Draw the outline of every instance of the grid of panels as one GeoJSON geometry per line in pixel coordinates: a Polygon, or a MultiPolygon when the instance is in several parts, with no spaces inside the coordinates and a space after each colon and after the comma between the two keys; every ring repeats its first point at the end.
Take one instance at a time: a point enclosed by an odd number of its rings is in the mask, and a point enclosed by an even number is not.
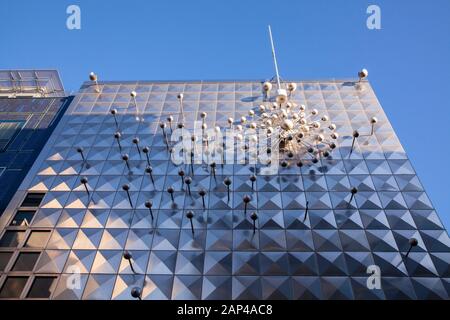
{"type": "Polygon", "coordinates": [[[142,299],[448,299],[450,271],[450,240],[367,81],[362,83],[362,91],[349,82],[331,81],[327,82],[299,82],[292,99],[331,117],[340,135],[339,147],[317,164],[307,161],[301,169],[292,164],[271,176],[258,176],[253,189],[249,179],[254,165],[230,164],[218,166],[215,179],[207,166],[195,165],[190,196],[178,175],[179,168],[170,161],[159,124],[172,115],[176,122],[180,116],[177,95],[183,92],[186,128],[206,110],[208,126],[228,126],[227,118],[239,119],[262,102],[261,82],[113,83],[100,85],[101,92],[96,94],[93,86],[84,86],[75,99],[45,150],[45,159],[37,165],[37,174],[33,176],[27,190],[31,192],[46,192],[30,225],[8,226],[1,239],[10,232],[0,251],[12,254],[2,271],[0,287],[12,277],[28,277],[22,297],[31,291],[36,277],[58,277],[51,294],[52,299],[132,299],[130,292],[133,287],[142,287],[142,299]],[[366,285],[369,265],[378,265],[381,270],[382,289],[369,290],[366,285]],[[28,251],[40,254],[29,271],[13,271],[16,261],[28,251]],[[154,182],[145,173],[146,161],[131,140],[139,136],[141,146],[149,145],[154,182]],[[352,131],[370,132],[369,118],[378,117],[374,135],[359,137],[351,154],[352,131]],[[252,198],[247,210],[258,212],[257,233],[253,234],[253,222],[245,212],[242,197],[248,193],[252,198]],[[113,107],[118,110],[117,118],[122,135],[120,152],[113,135],[116,130],[110,111],[113,107]],[[74,269],[81,271],[80,286],[74,289],[70,285],[74,269]],[[125,250],[132,252],[135,275],[123,255],[125,250]],[[194,210],[194,236],[186,214],[187,210],[194,210]],[[227,176],[232,180],[230,201],[223,181],[227,176]],[[418,239],[418,245],[406,256],[411,237],[418,239]],[[144,203],[152,199],[153,222],[144,203]],[[126,192],[120,187],[125,183],[130,186],[131,207],[126,192]],[[121,157],[122,153],[129,153],[129,170],[121,157]],[[359,189],[353,202],[349,191],[353,186],[359,189]],[[199,189],[208,190],[203,207],[199,189]],[[166,190],[170,185],[175,189],[173,202],[166,190]],[[79,179],[88,177],[88,194],[79,179]],[[129,96],[132,90],[137,91],[136,106],[129,96]],[[83,147],[86,164],[80,157],[77,147],[83,147]],[[305,216],[306,200],[309,210],[305,216]]]}
{"type": "Polygon", "coordinates": [[[3,175],[0,176],[0,217],[10,201],[29,169],[30,169],[57,123],[70,98],[12,98],[0,97],[0,168],[4,168],[3,175]]]}
{"type": "Polygon", "coordinates": [[[63,85],[56,70],[0,70],[0,95],[6,95],[15,97],[18,96],[26,96],[49,97],[60,97],[65,96],[63,85]]]}

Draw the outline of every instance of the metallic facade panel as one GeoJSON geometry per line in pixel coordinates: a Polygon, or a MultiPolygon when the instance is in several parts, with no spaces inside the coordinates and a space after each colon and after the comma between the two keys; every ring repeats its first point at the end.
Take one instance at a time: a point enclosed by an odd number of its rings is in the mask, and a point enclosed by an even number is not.
{"type": "MultiPolygon", "coordinates": [[[[336,124],[337,147],[315,164],[308,155],[301,156],[302,166],[290,159],[272,175],[261,175],[263,164],[228,163],[214,167],[204,163],[175,165],[170,159],[166,137],[184,117],[186,129],[193,129],[194,121],[202,121],[202,111],[209,113],[204,120],[208,128],[229,127],[228,118],[236,119],[234,125],[252,109],[259,116],[258,106],[263,102],[260,81],[172,82],[109,82],[83,85],[2,218],[0,238],[8,236],[3,243],[1,265],[0,288],[7,287],[18,276],[25,277],[24,291],[10,298],[25,297],[40,275],[47,277],[41,282],[51,288],[51,299],[132,299],[133,288],[139,288],[142,299],[449,299],[450,240],[402,147],[368,82],[330,81],[296,81],[297,88],[290,100],[326,115],[336,124]],[[44,192],[45,196],[28,226],[8,226],[27,192],[44,192]],[[33,250],[41,254],[33,271],[12,272],[14,262],[21,253],[33,250]],[[374,265],[381,270],[381,288],[369,289],[367,282],[374,265]],[[378,120],[371,135],[370,119],[375,115],[378,120]],[[183,115],[176,98],[183,92],[183,115]],[[362,135],[353,142],[352,132],[357,129],[362,135]],[[113,134],[120,131],[120,147],[113,134]],[[162,121],[167,124],[164,134],[159,125],[162,121]],[[231,183],[228,189],[223,180],[228,178],[231,183]],[[74,272],[77,276],[77,285],[73,286],[74,272]],[[249,177],[256,173],[257,179],[252,182],[249,177]],[[410,250],[411,239],[418,241],[410,250]],[[150,163],[152,168],[151,174],[145,169],[150,163]],[[188,185],[185,181],[186,175],[192,179],[188,185]],[[173,116],[171,127],[166,120],[173,116]],[[149,147],[149,153],[142,152],[145,146],[149,147]],[[247,205],[242,199],[250,195],[247,205]],[[42,231],[48,231],[48,237],[43,237],[42,231]],[[117,109],[115,117],[109,112],[117,109]],[[53,285],[52,276],[58,277],[53,285]]],[[[238,153],[235,160],[246,160],[245,154],[238,153]]]]}

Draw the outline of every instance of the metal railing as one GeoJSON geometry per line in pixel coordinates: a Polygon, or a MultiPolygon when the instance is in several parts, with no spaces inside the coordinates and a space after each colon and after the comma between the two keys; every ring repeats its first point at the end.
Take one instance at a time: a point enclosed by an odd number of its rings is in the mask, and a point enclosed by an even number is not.
{"type": "Polygon", "coordinates": [[[55,96],[64,96],[64,89],[59,86],[57,82],[59,81],[52,76],[39,76],[37,71],[26,70],[27,76],[21,75],[26,71],[2,71],[3,75],[8,74],[7,78],[4,77],[0,78],[0,95],[5,94],[13,97],[17,96],[30,95],[38,97],[55,96]],[[32,72],[33,76],[29,76],[30,72],[32,72]]]}

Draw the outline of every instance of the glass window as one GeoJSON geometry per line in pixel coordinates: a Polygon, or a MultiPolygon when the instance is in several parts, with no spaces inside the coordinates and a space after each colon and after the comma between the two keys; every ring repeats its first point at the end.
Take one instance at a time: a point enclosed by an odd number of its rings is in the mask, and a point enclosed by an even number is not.
{"type": "Polygon", "coordinates": [[[6,150],[9,144],[13,141],[16,136],[20,131],[24,125],[25,121],[19,120],[2,120],[0,123],[0,152],[2,152],[6,150]]]}
{"type": "Polygon", "coordinates": [[[38,207],[42,200],[45,195],[45,193],[28,193],[23,201],[21,206],[24,207],[38,207]]]}
{"type": "Polygon", "coordinates": [[[13,220],[12,220],[10,225],[13,226],[29,226],[34,215],[36,211],[34,210],[18,210],[13,220]]]}
{"type": "Polygon", "coordinates": [[[0,291],[0,298],[19,298],[25,286],[28,279],[28,277],[8,277],[5,282],[0,291]]]}
{"type": "Polygon", "coordinates": [[[8,263],[13,253],[11,252],[0,252],[0,272],[5,271],[6,266],[8,263]]]}
{"type": "Polygon", "coordinates": [[[32,271],[39,257],[40,253],[38,252],[21,252],[18,257],[12,269],[12,271],[32,271]]]}
{"type": "Polygon", "coordinates": [[[17,247],[23,240],[25,236],[25,231],[6,231],[0,241],[0,247],[17,247]]]}
{"type": "Polygon", "coordinates": [[[27,298],[48,298],[50,297],[56,283],[56,277],[36,277],[27,296],[27,298]]]}
{"type": "Polygon", "coordinates": [[[50,235],[50,231],[32,231],[27,241],[25,246],[29,248],[43,248],[46,244],[48,240],[50,235]]]}

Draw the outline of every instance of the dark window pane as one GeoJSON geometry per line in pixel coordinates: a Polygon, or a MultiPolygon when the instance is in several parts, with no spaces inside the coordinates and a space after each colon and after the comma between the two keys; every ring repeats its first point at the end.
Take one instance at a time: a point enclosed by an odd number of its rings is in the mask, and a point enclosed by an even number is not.
{"type": "Polygon", "coordinates": [[[17,121],[18,120],[2,120],[0,123],[0,152],[6,150],[8,146],[14,139],[20,131],[24,125],[25,121],[21,120],[17,121]]]}
{"type": "Polygon", "coordinates": [[[50,233],[50,231],[32,231],[27,241],[25,246],[31,248],[43,248],[46,244],[48,240],[50,233]]]}
{"type": "Polygon", "coordinates": [[[28,193],[21,205],[23,207],[38,207],[42,200],[45,195],[45,193],[28,193]]]}
{"type": "Polygon", "coordinates": [[[13,267],[12,271],[32,271],[39,257],[40,253],[38,252],[24,252],[20,253],[13,267]]]}
{"type": "Polygon", "coordinates": [[[6,231],[0,241],[0,247],[17,247],[23,240],[25,235],[25,231],[6,231]]]}
{"type": "Polygon", "coordinates": [[[13,253],[11,252],[0,252],[0,271],[4,271],[13,253]]]}
{"type": "Polygon", "coordinates": [[[49,298],[53,289],[53,287],[56,282],[56,277],[36,277],[27,296],[29,298],[49,298]]]}
{"type": "Polygon", "coordinates": [[[28,226],[30,223],[36,211],[32,210],[18,210],[13,220],[12,220],[10,225],[13,226],[28,226]]]}
{"type": "Polygon", "coordinates": [[[0,298],[19,298],[25,286],[28,279],[28,277],[8,277],[5,282],[0,292],[0,298]]]}

